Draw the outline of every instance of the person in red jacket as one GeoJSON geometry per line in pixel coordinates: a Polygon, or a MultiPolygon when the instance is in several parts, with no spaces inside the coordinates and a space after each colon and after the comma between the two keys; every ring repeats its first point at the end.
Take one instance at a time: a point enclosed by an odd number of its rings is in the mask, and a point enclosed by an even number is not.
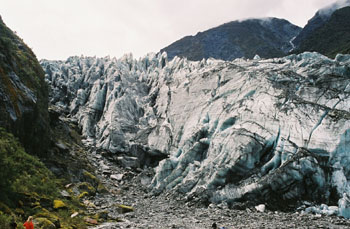
{"type": "Polygon", "coordinates": [[[34,225],[32,221],[33,219],[32,215],[31,217],[30,215],[27,220],[23,225],[25,228],[26,229],[34,229],[34,225]]]}

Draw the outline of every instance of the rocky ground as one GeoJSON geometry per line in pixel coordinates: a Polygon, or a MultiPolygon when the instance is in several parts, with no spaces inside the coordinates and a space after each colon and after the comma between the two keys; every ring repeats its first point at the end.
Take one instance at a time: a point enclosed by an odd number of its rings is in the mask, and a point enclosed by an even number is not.
{"type": "MultiPolygon", "coordinates": [[[[74,157],[61,158],[62,163],[69,165],[69,174],[78,176],[81,166],[96,175],[98,179],[109,192],[96,191],[96,195],[88,195],[82,198],[81,202],[87,207],[86,215],[97,216],[90,218],[91,229],[124,228],[212,228],[214,222],[218,227],[231,228],[343,228],[350,227],[350,220],[334,216],[327,216],[311,214],[294,211],[288,213],[267,209],[263,212],[257,211],[254,206],[250,207],[243,205],[238,206],[241,210],[230,209],[225,205],[205,204],[194,198],[189,201],[186,196],[175,192],[164,192],[157,196],[152,195],[148,187],[154,175],[154,168],[146,167],[141,169],[133,165],[131,157],[109,153],[92,149],[83,149],[77,144],[73,144],[74,141],[79,142],[79,131],[72,131],[78,127],[68,119],[61,118],[55,129],[62,142],[72,148],[66,152],[81,152],[74,157]]],[[[53,164],[50,169],[54,170],[53,164]]]]}
{"type": "Polygon", "coordinates": [[[336,216],[328,216],[309,214],[298,212],[291,212],[287,213],[276,211],[271,211],[267,209],[263,212],[259,212],[253,207],[242,210],[237,210],[229,209],[224,205],[217,205],[201,206],[197,203],[185,200],[180,194],[174,193],[164,193],[158,196],[152,196],[147,189],[147,186],[150,182],[153,173],[151,168],[134,170],[123,168],[114,163],[111,156],[108,161],[107,156],[95,152],[89,156],[95,165],[100,178],[111,193],[99,195],[89,200],[92,204],[90,211],[105,212],[109,215],[105,218],[117,220],[121,222],[105,223],[91,228],[95,229],[110,228],[212,228],[214,223],[220,228],[326,228],[343,228],[350,227],[350,221],[336,216]],[[133,211],[127,213],[117,206],[121,204],[132,207],[133,211]]]}

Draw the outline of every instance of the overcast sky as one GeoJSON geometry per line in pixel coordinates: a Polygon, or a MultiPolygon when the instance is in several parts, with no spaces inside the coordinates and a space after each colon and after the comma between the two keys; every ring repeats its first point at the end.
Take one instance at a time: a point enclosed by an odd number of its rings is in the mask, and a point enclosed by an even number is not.
{"type": "Polygon", "coordinates": [[[137,58],[149,52],[157,52],[162,48],[187,35],[195,35],[198,31],[203,31],[229,21],[254,17],[275,17],[284,18],[297,25],[303,27],[318,9],[335,2],[335,0],[0,0],[0,13],[5,23],[21,37],[34,51],[39,59],[65,59],[70,56],[75,55],[120,57],[125,53],[132,53],[137,58]]]}

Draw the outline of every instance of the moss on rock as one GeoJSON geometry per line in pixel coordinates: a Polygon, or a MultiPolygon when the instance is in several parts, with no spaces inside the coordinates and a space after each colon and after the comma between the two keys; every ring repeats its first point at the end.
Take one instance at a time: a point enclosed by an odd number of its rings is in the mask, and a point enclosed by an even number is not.
{"type": "Polygon", "coordinates": [[[62,201],[60,200],[54,200],[53,203],[53,208],[56,209],[60,209],[67,208],[66,204],[62,201]]]}
{"type": "Polygon", "coordinates": [[[97,187],[97,192],[102,193],[108,193],[108,191],[105,186],[101,183],[99,183],[97,187]]]}
{"type": "Polygon", "coordinates": [[[34,218],[34,220],[35,228],[46,229],[55,229],[57,228],[54,223],[49,220],[49,219],[42,217],[37,217],[39,218],[34,218]]]}
{"type": "Polygon", "coordinates": [[[59,217],[45,209],[42,209],[42,211],[36,214],[35,214],[34,218],[45,218],[49,220],[51,222],[58,228],[62,227],[61,226],[59,217]]]}
{"type": "Polygon", "coordinates": [[[134,211],[134,208],[130,206],[119,204],[118,206],[117,204],[118,211],[121,213],[125,213],[134,211]]]}
{"type": "Polygon", "coordinates": [[[87,171],[84,171],[83,173],[84,179],[85,181],[90,183],[91,184],[96,187],[98,185],[99,181],[94,175],[87,171]]]}
{"type": "Polygon", "coordinates": [[[103,211],[96,213],[92,218],[96,219],[98,222],[105,222],[108,218],[108,211],[103,211]]]}
{"type": "Polygon", "coordinates": [[[86,192],[82,192],[78,197],[79,200],[85,197],[89,196],[89,193],[85,191],[86,192]]]}
{"type": "Polygon", "coordinates": [[[44,72],[31,49],[14,33],[8,28],[0,17],[0,93],[0,101],[4,101],[0,105],[0,126],[5,128],[9,131],[16,135],[29,153],[40,155],[45,154],[50,142],[50,134],[48,109],[48,87],[44,78],[44,72]]]}
{"type": "Polygon", "coordinates": [[[86,182],[83,182],[79,184],[78,187],[79,191],[84,191],[89,193],[89,195],[94,195],[96,194],[96,190],[90,183],[86,182]]]}
{"type": "Polygon", "coordinates": [[[11,209],[5,204],[1,202],[0,203],[0,211],[4,212],[2,213],[11,214],[12,213],[11,209]]]}

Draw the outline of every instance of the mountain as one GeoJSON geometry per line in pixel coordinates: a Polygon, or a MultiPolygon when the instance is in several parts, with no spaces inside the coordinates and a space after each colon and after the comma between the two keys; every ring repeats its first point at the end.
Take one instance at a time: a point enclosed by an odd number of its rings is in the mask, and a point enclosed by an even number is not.
{"type": "Polygon", "coordinates": [[[350,7],[345,7],[335,11],[330,17],[323,25],[319,27],[314,29],[308,36],[301,41],[296,50],[296,52],[312,51],[316,51],[323,54],[333,58],[339,53],[350,53],[350,20],[349,22],[350,14],[350,7]]]}
{"type": "Polygon", "coordinates": [[[187,36],[177,41],[162,49],[161,52],[167,52],[169,60],[176,56],[188,58],[190,60],[198,60],[207,59],[211,57],[216,59],[229,60],[242,57],[249,58],[253,58],[256,54],[264,58],[279,57],[283,56],[290,51],[293,47],[290,41],[300,32],[300,28],[283,19],[271,18],[266,18],[262,19],[249,19],[241,21],[233,21],[197,34],[194,36],[187,36]]]}
{"type": "Polygon", "coordinates": [[[317,11],[315,15],[310,19],[306,25],[300,32],[296,38],[292,41],[295,46],[295,47],[299,47],[303,40],[304,40],[310,36],[316,29],[320,28],[325,25],[325,24],[331,17],[333,13],[337,10],[347,6],[350,6],[350,0],[338,0],[336,2],[317,11]]]}
{"type": "Polygon", "coordinates": [[[269,209],[287,209],[291,206],[300,205],[302,200],[312,201],[334,205],[345,193],[349,193],[349,167],[350,91],[350,55],[338,55],[334,60],[316,53],[305,53],[277,59],[253,60],[237,59],[231,62],[211,59],[193,62],[177,57],[169,62],[164,54],[150,54],[137,61],[128,55],[121,58],[71,57],[64,61],[41,61],[51,88],[51,102],[65,110],[73,121],[81,125],[85,146],[96,148],[96,154],[105,152],[118,163],[130,168],[156,166],[155,175],[149,187],[154,194],[170,191],[178,191],[189,200],[208,204],[226,202],[233,208],[240,203],[260,204],[265,203],[269,209]]]}
{"type": "Polygon", "coordinates": [[[18,137],[28,152],[36,154],[44,154],[47,149],[50,142],[49,120],[48,109],[48,88],[44,78],[44,73],[32,50],[14,33],[6,26],[0,16],[0,126],[11,132],[18,137]]]}

